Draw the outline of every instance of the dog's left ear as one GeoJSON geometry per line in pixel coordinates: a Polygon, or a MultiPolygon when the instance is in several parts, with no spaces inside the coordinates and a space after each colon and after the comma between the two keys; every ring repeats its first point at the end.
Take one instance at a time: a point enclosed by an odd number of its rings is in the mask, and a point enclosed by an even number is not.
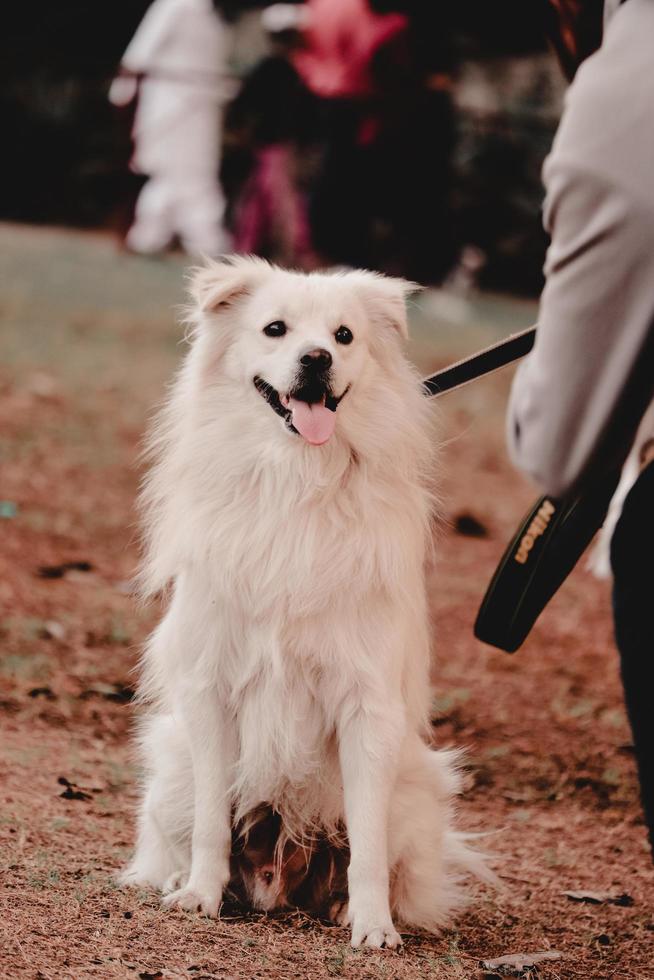
{"type": "Polygon", "coordinates": [[[270,267],[266,261],[254,257],[233,255],[223,257],[220,261],[208,260],[205,265],[190,269],[188,291],[200,311],[207,314],[216,314],[249,291],[264,271],[269,271],[270,267]]]}
{"type": "Polygon", "coordinates": [[[373,322],[392,328],[400,335],[403,340],[407,340],[409,335],[407,318],[406,301],[409,295],[420,290],[422,287],[412,282],[367,271],[350,273],[355,279],[360,293],[373,322]]]}

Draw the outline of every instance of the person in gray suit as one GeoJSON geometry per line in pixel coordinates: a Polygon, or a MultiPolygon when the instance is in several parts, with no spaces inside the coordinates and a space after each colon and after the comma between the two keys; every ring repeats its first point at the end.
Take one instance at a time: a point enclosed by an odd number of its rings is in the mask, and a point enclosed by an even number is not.
{"type": "MultiPolygon", "coordinates": [[[[654,58],[654,3],[650,0],[605,0],[604,6],[597,0],[550,0],[552,35],[564,67],[572,78],[561,122],[543,172],[546,191],[544,221],[551,238],[545,268],[546,282],[541,298],[535,347],[516,374],[509,404],[507,425],[509,449],[516,465],[529,474],[547,494],[558,497],[584,489],[626,460],[639,429],[638,446],[653,446],[642,427],[654,414],[648,410],[654,399],[654,58]]],[[[654,621],[651,608],[654,593],[654,463],[649,452],[640,452],[634,482],[626,497],[611,540],[615,629],[650,841],[654,849],[654,621]]]]}

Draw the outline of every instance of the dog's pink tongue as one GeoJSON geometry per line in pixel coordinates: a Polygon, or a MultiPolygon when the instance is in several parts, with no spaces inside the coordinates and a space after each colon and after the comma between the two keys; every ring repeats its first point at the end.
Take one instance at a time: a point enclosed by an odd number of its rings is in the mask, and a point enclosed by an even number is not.
{"type": "Polygon", "coordinates": [[[313,445],[321,445],[328,441],[334,431],[336,419],[336,414],[321,403],[310,404],[306,402],[290,398],[288,403],[292,413],[292,421],[295,428],[307,442],[313,445]]]}

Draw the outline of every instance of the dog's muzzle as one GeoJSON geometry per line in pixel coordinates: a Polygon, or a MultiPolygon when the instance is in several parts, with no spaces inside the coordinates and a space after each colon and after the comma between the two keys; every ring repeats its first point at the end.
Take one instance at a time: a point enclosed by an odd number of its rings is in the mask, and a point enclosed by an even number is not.
{"type": "Polygon", "coordinates": [[[349,384],[340,396],[335,396],[331,388],[328,370],[316,370],[313,366],[308,369],[304,365],[295,385],[287,395],[280,396],[279,392],[270,384],[258,375],[254,377],[253,382],[258,391],[277,415],[281,418],[289,431],[304,438],[311,445],[320,445],[326,443],[331,436],[335,426],[335,413],[340,403],[349,390],[349,384]]]}

